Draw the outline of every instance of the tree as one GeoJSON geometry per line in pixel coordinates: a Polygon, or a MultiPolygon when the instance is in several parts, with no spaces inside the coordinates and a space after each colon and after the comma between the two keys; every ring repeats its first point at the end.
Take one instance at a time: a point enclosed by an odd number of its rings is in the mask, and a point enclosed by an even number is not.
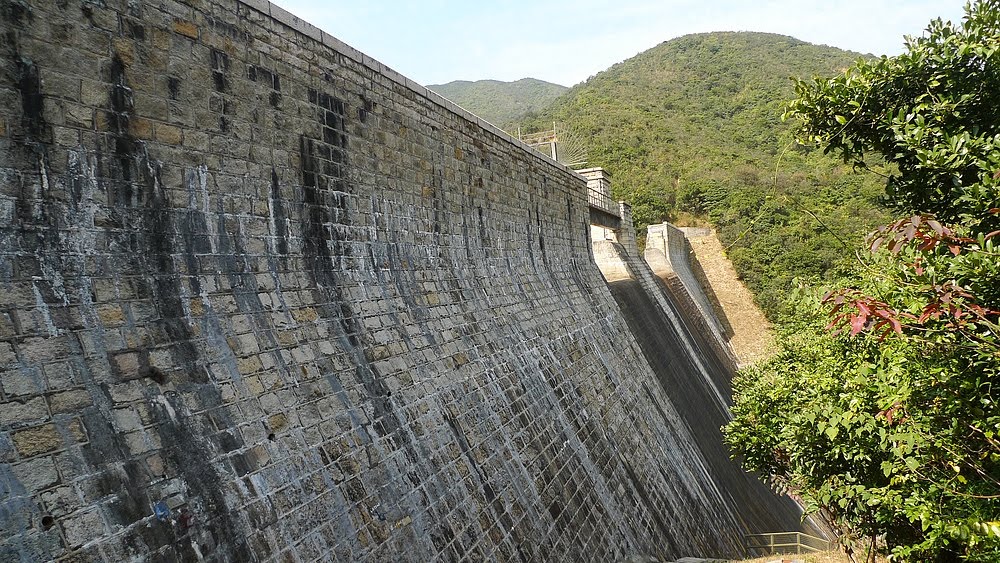
{"type": "Polygon", "coordinates": [[[1000,162],[1000,120],[995,112],[1000,101],[1000,66],[997,52],[1000,46],[1000,1],[986,0],[967,5],[965,24],[959,26],[939,19],[932,21],[923,36],[906,38],[907,52],[896,57],[859,61],[840,77],[796,82],[797,99],[790,103],[786,116],[801,119],[800,141],[820,146],[863,168],[865,155],[873,151],[898,166],[898,173],[889,177],[886,190],[889,202],[902,210],[928,212],[947,222],[959,222],[978,229],[997,226],[998,220],[985,212],[998,204],[998,178],[992,174],[1000,162]]]}
{"type": "Polygon", "coordinates": [[[795,316],[784,326],[786,349],[771,362],[743,373],[734,384],[734,420],[726,429],[728,441],[745,466],[796,492],[811,510],[823,510],[842,531],[847,545],[862,541],[904,561],[1000,560],[1000,274],[1000,230],[1000,114],[1000,0],[987,0],[967,5],[963,24],[933,20],[922,37],[906,39],[906,54],[858,63],[839,77],[798,82],[787,116],[801,120],[800,141],[818,146],[864,169],[867,155],[879,155],[897,169],[886,181],[886,200],[906,216],[872,234],[859,256],[867,256],[844,286],[819,297],[815,290],[801,289],[795,316]]]}

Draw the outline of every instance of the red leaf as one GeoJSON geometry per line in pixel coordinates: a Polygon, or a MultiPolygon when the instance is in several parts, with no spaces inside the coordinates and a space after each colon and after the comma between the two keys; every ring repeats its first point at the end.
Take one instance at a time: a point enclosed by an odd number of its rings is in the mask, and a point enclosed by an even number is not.
{"type": "Polygon", "coordinates": [[[866,318],[859,316],[852,316],[850,323],[851,325],[851,335],[854,336],[858,334],[863,330],[866,323],[866,318]]]}
{"type": "Polygon", "coordinates": [[[940,316],[940,303],[932,303],[927,305],[924,309],[922,314],[918,320],[919,323],[923,323],[930,318],[938,319],[940,316]]]}
{"type": "Polygon", "coordinates": [[[940,223],[932,219],[927,220],[927,225],[932,229],[940,236],[944,235],[945,231],[944,227],[940,223]]]}
{"type": "Polygon", "coordinates": [[[930,317],[930,314],[926,309],[921,315],[918,320],[918,323],[922,324],[926,322],[930,317]]]}
{"type": "Polygon", "coordinates": [[[961,247],[958,245],[954,244],[950,244],[949,249],[954,256],[958,256],[961,252],[961,247]]]}

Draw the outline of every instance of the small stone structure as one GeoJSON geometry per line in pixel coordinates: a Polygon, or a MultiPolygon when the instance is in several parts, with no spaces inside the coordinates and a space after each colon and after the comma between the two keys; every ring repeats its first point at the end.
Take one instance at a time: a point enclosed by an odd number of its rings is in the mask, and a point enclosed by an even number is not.
{"type": "Polygon", "coordinates": [[[0,423],[0,560],[286,561],[341,560],[619,560],[635,554],[738,556],[743,532],[776,527],[745,513],[699,442],[698,421],[682,415],[648,363],[592,258],[589,207],[585,178],[544,158],[482,121],[274,5],[262,0],[0,0],[0,423]]]}
{"type": "Polygon", "coordinates": [[[587,180],[588,202],[590,209],[591,225],[596,228],[601,227],[616,230],[621,227],[618,202],[613,199],[611,191],[611,174],[602,168],[596,167],[576,171],[587,180]]]}

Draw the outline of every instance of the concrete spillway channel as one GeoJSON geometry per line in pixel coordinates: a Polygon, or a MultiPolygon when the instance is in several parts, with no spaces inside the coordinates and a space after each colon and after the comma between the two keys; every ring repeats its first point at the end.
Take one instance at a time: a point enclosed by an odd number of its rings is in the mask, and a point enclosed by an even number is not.
{"type": "Polygon", "coordinates": [[[728,392],[732,366],[715,354],[703,336],[685,326],[673,325],[639,283],[631,279],[609,283],[609,287],[649,363],[658,377],[658,382],[669,394],[673,403],[695,436],[698,447],[718,477],[720,487],[732,496],[747,527],[752,533],[774,530],[796,529],[800,526],[797,506],[790,499],[777,496],[755,478],[740,470],[730,458],[722,440],[721,428],[729,419],[728,410],[714,400],[717,388],[722,387],[728,392]],[[690,339],[713,377],[711,381],[699,376],[699,371],[684,350],[683,338],[690,339]]]}
{"type": "Polygon", "coordinates": [[[706,324],[695,322],[696,309],[681,304],[690,300],[674,294],[664,282],[652,273],[626,239],[625,244],[608,241],[596,241],[594,245],[596,261],[607,279],[609,288],[641,350],[665,393],[695,438],[695,442],[722,495],[730,499],[732,508],[748,534],[777,530],[813,529],[812,523],[802,524],[800,507],[788,497],[777,495],[755,477],[745,472],[730,457],[722,437],[721,427],[730,420],[731,384],[736,368],[730,355],[725,354],[706,324]]]}

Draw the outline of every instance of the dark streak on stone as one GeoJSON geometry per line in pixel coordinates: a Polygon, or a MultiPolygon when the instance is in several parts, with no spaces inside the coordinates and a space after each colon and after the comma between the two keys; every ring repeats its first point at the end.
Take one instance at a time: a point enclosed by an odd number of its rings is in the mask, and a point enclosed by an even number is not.
{"type": "Polygon", "coordinates": [[[480,238],[483,249],[487,251],[490,247],[490,241],[488,235],[484,217],[484,211],[482,206],[478,207],[479,230],[480,238]]]}
{"type": "Polygon", "coordinates": [[[216,49],[212,49],[210,56],[212,68],[212,73],[214,89],[219,92],[228,92],[229,86],[226,74],[229,70],[230,64],[229,58],[227,54],[216,49]]]}
{"type": "Polygon", "coordinates": [[[484,482],[479,466],[471,452],[471,448],[465,435],[459,428],[457,423],[454,418],[450,413],[444,412],[443,417],[452,433],[459,445],[461,450],[472,470],[476,475],[480,483],[484,482]]]}
{"type": "Polygon", "coordinates": [[[44,117],[44,98],[41,92],[41,82],[38,68],[34,62],[27,58],[18,56],[16,60],[17,69],[16,86],[21,96],[22,114],[22,124],[26,132],[27,141],[31,143],[46,143],[51,142],[51,133],[44,117]]]}
{"type": "MultiPolygon", "coordinates": [[[[206,254],[211,252],[211,246],[207,232],[206,218],[200,210],[190,209],[186,213],[185,224],[181,230],[185,250],[184,254],[185,264],[189,273],[194,274],[200,272],[200,266],[197,254],[206,254]]],[[[201,293],[201,287],[200,276],[192,275],[188,277],[192,293],[196,295],[201,293]]],[[[185,177],[185,183],[190,195],[194,189],[192,176],[189,172],[185,177]]]]}
{"type": "Polygon", "coordinates": [[[167,80],[168,91],[168,95],[171,100],[178,100],[180,95],[180,90],[181,80],[176,77],[168,77],[167,80]]]}
{"type": "MultiPolygon", "coordinates": [[[[143,211],[144,232],[149,233],[145,246],[151,263],[157,307],[160,313],[159,323],[165,330],[171,341],[175,343],[171,350],[174,361],[184,367],[191,381],[198,383],[208,382],[204,372],[198,364],[198,353],[192,341],[193,336],[184,318],[185,313],[181,299],[182,291],[181,277],[174,269],[173,259],[174,249],[171,243],[175,229],[170,213],[172,208],[162,187],[159,164],[150,162],[144,154],[143,182],[150,193],[143,211]]],[[[182,231],[190,231],[181,223],[179,227],[182,231]]],[[[198,274],[196,270],[187,274],[194,276],[198,274]]]]}
{"type": "MultiPolygon", "coordinates": [[[[227,217],[222,208],[221,199],[218,203],[218,254],[224,263],[224,270],[227,274],[234,298],[240,310],[252,316],[258,320],[259,326],[268,326],[268,320],[258,317],[263,313],[264,309],[258,293],[260,288],[257,282],[255,274],[247,269],[247,252],[243,245],[243,237],[239,221],[234,222],[233,234],[231,237],[227,225],[227,217]]],[[[277,347],[277,343],[270,332],[265,332],[270,347],[277,347]]]]}
{"type": "Polygon", "coordinates": [[[362,106],[358,108],[358,117],[362,124],[366,123],[369,116],[374,110],[376,106],[375,102],[362,97],[362,106]]]}
{"type": "MultiPolygon", "coordinates": [[[[109,123],[112,127],[115,165],[110,172],[119,176],[111,182],[109,198],[113,204],[113,211],[124,225],[133,227],[116,236],[124,237],[123,246],[133,250],[131,258],[138,260],[152,281],[153,295],[160,317],[155,323],[173,343],[170,350],[176,365],[182,366],[188,380],[195,383],[207,382],[203,369],[198,365],[198,353],[192,341],[193,335],[184,319],[185,313],[181,299],[183,293],[181,276],[175,271],[173,256],[175,252],[173,241],[177,232],[182,240],[191,241],[193,226],[186,221],[173,221],[172,208],[162,184],[160,165],[146,154],[144,146],[129,133],[129,123],[134,111],[132,90],[128,85],[125,64],[116,54],[110,65],[109,78],[111,83],[109,123]],[[128,232],[146,234],[134,236],[128,232]]],[[[196,267],[189,275],[197,277],[198,271],[196,267]]]]}
{"type": "Polygon", "coordinates": [[[15,29],[33,20],[33,13],[27,3],[23,0],[5,0],[0,7],[0,17],[13,25],[15,29]]]}
{"type": "MultiPolygon", "coordinates": [[[[163,455],[169,457],[183,476],[191,494],[189,498],[198,499],[199,506],[190,506],[188,510],[196,508],[203,512],[196,515],[200,522],[199,526],[214,528],[212,536],[220,543],[219,560],[232,560],[241,561],[254,559],[246,542],[242,528],[234,518],[235,514],[226,503],[222,485],[228,478],[221,475],[212,462],[212,447],[189,426],[171,417],[166,408],[154,402],[157,407],[151,410],[156,418],[158,431],[164,446],[163,455]]],[[[181,414],[187,411],[175,395],[167,395],[166,399],[174,413],[181,414]]],[[[202,393],[208,401],[215,400],[216,391],[208,389],[202,393]]],[[[256,557],[265,558],[266,553],[255,553],[256,557]]]]}
{"type": "Polygon", "coordinates": [[[538,230],[538,245],[542,255],[543,262],[547,262],[547,257],[545,249],[544,238],[542,232],[543,227],[540,210],[538,204],[536,204],[536,218],[538,230]]]}
{"type": "MultiPolygon", "coordinates": [[[[90,441],[81,451],[84,459],[89,466],[107,468],[92,484],[99,496],[111,496],[117,499],[107,504],[107,512],[113,523],[123,526],[128,526],[143,519],[152,503],[145,485],[153,478],[144,465],[132,460],[123,435],[115,431],[108,419],[96,409],[87,409],[82,414],[82,419],[89,433],[90,441]]],[[[137,548],[155,550],[174,541],[173,533],[163,526],[148,530],[146,526],[140,526],[142,538],[127,537],[126,542],[137,548]]],[[[109,398],[109,390],[104,386],[103,393],[109,398]]]]}
{"type": "Polygon", "coordinates": [[[134,21],[128,19],[122,18],[122,31],[125,36],[138,41],[143,41],[146,39],[146,35],[144,26],[134,21]]]}
{"type": "Polygon", "coordinates": [[[117,164],[122,181],[115,186],[122,189],[116,189],[113,194],[109,194],[112,203],[115,207],[131,205],[133,194],[132,182],[136,175],[135,164],[135,155],[137,151],[137,142],[129,132],[129,122],[134,109],[132,90],[128,87],[124,63],[117,54],[113,57],[109,70],[108,80],[112,85],[109,97],[110,112],[108,114],[108,122],[111,127],[117,164]]]}
{"type": "Polygon", "coordinates": [[[303,189],[303,251],[307,270],[321,295],[316,301],[325,305],[319,307],[320,315],[337,321],[341,329],[345,347],[354,357],[356,378],[365,390],[374,412],[373,426],[381,436],[388,436],[399,447],[409,449],[414,458],[418,458],[398,414],[392,404],[389,389],[367,357],[361,342],[362,326],[349,305],[349,301],[343,290],[339,273],[334,264],[335,258],[351,254],[348,241],[338,228],[341,224],[346,226],[349,217],[343,192],[348,189],[342,175],[346,163],[346,127],[344,116],[346,109],[343,102],[325,93],[309,90],[309,101],[321,107],[319,120],[324,129],[325,142],[301,136],[301,158],[303,189]],[[337,254],[331,253],[331,241],[337,254]],[[337,192],[330,189],[332,183],[337,192]],[[328,172],[336,172],[332,177],[328,172]]]}
{"type": "Polygon", "coordinates": [[[276,249],[281,256],[286,259],[289,251],[288,242],[288,227],[287,216],[284,205],[276,171],[272,166],[271,173],[271,200],[272,212],[276,231],[275,236],[278,237],[276,249]]]}

